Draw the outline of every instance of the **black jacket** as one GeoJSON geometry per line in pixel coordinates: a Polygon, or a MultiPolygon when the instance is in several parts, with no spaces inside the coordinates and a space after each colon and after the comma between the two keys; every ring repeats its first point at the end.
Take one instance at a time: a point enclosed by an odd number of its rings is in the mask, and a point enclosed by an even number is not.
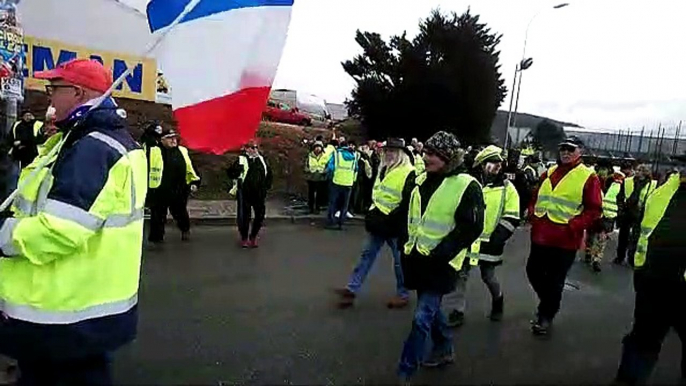
{"type": "MultiPolygon", "coordinates": [[[[500,223],[499,223],[492,233],[488,242],[482,242],[480,246],[480,253],[481,253],[493,256],[501,256],[504,252],[504,248],[506,243],[514,233],[500,223]]],[[[483,186],[498,187],[503,187],[506,180],[504,173],[501,173],[491,182],[483,186]]],[[[520,225],[520,220],[505,217],[500,220],[505,221],[511,224],[515,228],[520,225]]]]}
{"type": "MultiPolygon", "coordinates": [[[[456,226],[454,230],[448,234],[428,256],[421,255],[415,249],[408,256],[404,252],[401,258],[405,284],[408,289],[420,291],[428,291],[446,294],[454,291],[457,275],[457,271],[448,263],[462,250],[468,248],[480,235],[483,229],[484,213],[484,203],[481,188],[477,182],[473,182],[467,188],[454,214],[456,226]]],[[[422,212],[423,214],[430,198],[441,184],[446,177],[462,173],[466,173],[466,169],[461,168],[447,174],[440,174],[428,173],[426,181],[420,186],[420,192],[422,199],[422,212]]],[[[401,249],[407,237],[406,231],[401,244],[401,249]]],[[[464,264],[469,264],[467,259],[464,264]]]]}
{"type": "Polygon", "coordinates": [[[671,283],[681,283],[685,281],[684,274],[686,267],[686,257],[683,253],[686,249],[686,238],[684,234],[686,230],[686,184],[682,184],[672,198],[662,218],[651,235],[648,242],[648,249],[645,265],[637,270],[637,275],[641,274],[645,277],[671,283]]]}
{"type": "Polygon", "coordinates": [[[376,207],[368,212],[365,219],[365,226],[367,231],[373,235],[388,238],[398,238],[407,233],[407,222],[408,210],[411,193],[415,186],[415,182],[416,176],[414,170],[408,174],[402,192],[402,200],[399,206],[392,211],[387,215],[384,214],[376,207]]]}
{"type": "Polygon", "coordinates": [[[40,132],[37,137],[34,134],[34,126],[36,120],[28,122],[21,120],[15,129],[11,129],[8,137],[9,144],[12,148],[12,158],[16,161],[20,162],[22,168],[31,163],[38,155],[37,145],[41,144],[46,140],[40,132]],[[19,146],[14,145],[15,140],[21,142],[19,146]]]}
{"type": "MultiPolygon", "coordinates": [[[[239,180],[238,187],[243,193],[253,196],[257,196],[263,199],[266,198],[267,193],[272,187],[273,178],[271,169],[265,158],[265,164],[267,168],[266,174],[262,163],[258,157],[251,158],[244,154],[248,160],[248,172],[243,182],[239,180]]],[[[238,157],[235,162],[231,165],[227,171],[228,178],[234,180],[238,180],[244,168],[239,164],[238,157]]]]}

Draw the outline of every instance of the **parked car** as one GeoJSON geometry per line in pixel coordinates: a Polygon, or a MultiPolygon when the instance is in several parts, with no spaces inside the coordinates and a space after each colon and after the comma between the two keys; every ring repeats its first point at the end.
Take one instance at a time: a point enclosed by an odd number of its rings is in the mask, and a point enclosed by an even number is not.
{"type": "Polygon", "coordinates": [[[309,126],[312,124],[312,120],[308,115],[301,113],[297,107],[293,108],[287,104],[280,102],[269,100],[263,113],[263,120],[300,125],[305,126],[309,126]]]}

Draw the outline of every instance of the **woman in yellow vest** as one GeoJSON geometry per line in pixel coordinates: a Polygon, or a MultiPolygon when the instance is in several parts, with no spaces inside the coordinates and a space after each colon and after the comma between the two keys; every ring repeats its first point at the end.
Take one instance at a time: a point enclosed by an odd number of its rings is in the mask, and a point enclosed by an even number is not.
{"type": "Polygon", "coordinates": [[[187,206],[188,199],[190,192],[194,192],[199,188],[200,178],[195,171],[186,148],[178,145],[178,134],[170,128],[164,128],[161,132],[160,145],[151,147],[146,150],[149,164],[149,192],[150,222],[150,231],[148,239],[151,243],[161,243],[164,239],[167,213],[170,212],[182,234],[182,240],[187,241],[190,237],[190,221],[187,206]]]}
{"type": "Polygon", "coordinates": [[[686,296],[686,239],[683,235],[686,231],[686,179],[678,173],[674,173],[646,199],[644,212],[640,224],[641,232],[635,257],[634,289],[636,294],[633,326],[631,332],[624,338],[621,361],[616,378],[617,384],[626,385],[646,384],[656,364],[664,340],[669,331],[674,328],[681,341],[682,348],[681,367],[681,385],[686,379],[686,357],[684,348],[686,343],[686,314],[684,303],[686,296]]]}
{"type": "Polygon", "coordinates": [[[411,331],[405,342],[398,369],[398,374],[402,382],[408,382],[421,365],[428,367],[442,366],[453,362],[452,335],[441,307],[443,295],[454,291],[458,272],[466,261],[478,252],[478,239],[484,224],[484,205],[481,187],[478,181],[470,176],[464,164],[464,152],[454,134],[441,131],[433,135],[425,144],[424,157],[426,172],[417,177],[416,186],[412,192],[408,209],[407,240],[404,244],[401,258],[405,287],[417,291],[417,303],[414,313],[411,331]],[[429,336],[434,344],[430,360],[423,361],[429,336]]]}
{"type": "Polygon", "coordinates": [[[305,176],[308,186],[308,206],[311,214],[318,214],[320,210],[325,204],[327,184],[326,166],[327,166],[329,159],[327,155],[324,151],[324,147],[322,141],[315,141],[310,152],[308,154],[305,163],[305,176]]]}
{"type": "Polygon", "coordinates": [[[407,220],[407,210],[411,192],[414,187],[415,174],[411,159],[412,155],[405,146],[404,139],[389,139],[383,149],[382,161],[378,175],[373,187],[371,207],[367,213],[365,223],[368,234],[368,239],[359,261],[352,273],[347,286],[336,291],[340,296],[339,307],[346,308],[352,306],[357,294],[373,265],[383,245],[388,244],[392,252],[396,281],[396,295],[388,301],[387,306],[391,308],[401,308],[407,306],[409,296],[408,291],[404,288],[398,239],[405,231],[404,226],[407,220]]]}
{"type": "MultiPolygon", "coordinates": [[[[482,280],[488,289],[491,296],[492,304],[490,315],[491,321],[498,321],[502,319],[504,307],[504,299],[500,284],[495,274],[495,268],[502,264],[502,260],[505,244],[513,234],[520,221],[519,212],[519,196],[513,184],[506,178],[502,165],[504,161],[502,149],[491,144],[476,155],[473,166],[473,175],[483,183],[483,194],[486,207],[484,217],[484,228],[480,237],[479,265],[482,280]]],[[[457,327],[463,324],[466,306],[466,292],[467,282],[470,270],[470,265],[465,265],[459,275],[455,291],[445,297],[444,302],[445,307],[448,311],[448,326],[457,327]]]]}

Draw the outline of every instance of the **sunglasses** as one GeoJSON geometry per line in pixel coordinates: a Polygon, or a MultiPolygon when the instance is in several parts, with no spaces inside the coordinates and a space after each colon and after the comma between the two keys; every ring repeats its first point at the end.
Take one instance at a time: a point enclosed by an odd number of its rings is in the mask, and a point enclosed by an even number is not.
{"type": "Polygon", "coordinates": [[[577,147],[576,147],[569,145],[561,145],[560,147],[559,145],[559,150],[562,151],[570,152],[572,153],[576,151],[577,147]]]}

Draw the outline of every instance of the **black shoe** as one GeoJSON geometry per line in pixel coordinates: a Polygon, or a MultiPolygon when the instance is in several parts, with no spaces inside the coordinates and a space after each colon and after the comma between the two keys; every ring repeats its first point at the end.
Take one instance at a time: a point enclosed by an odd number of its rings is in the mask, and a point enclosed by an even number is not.
{"type": "Polygon", "coordinates": [[[464,313],[456,310],[451,312],[448,316],[447,325],[452,328],[459,327],[463,325],[464,323],[464,313]]]}
{"type": "Polygon", "coordinates": [[[429,368],[440,368],[454,363],[454,356],[451,352],[451,354],[441,355],[432,355],[429,359],[424,361],[421,363],[422,367],[429,368]]]}
{"type": "Polygon", "coordinates": [[[595,261],[593,263],[592,261],[591,267],[594,272],[599,273],[602,271],[600,263],[601,262],[595,261]]]}
{"type": "Polygon", "coordinates": [[[549,320],[543,318],[539,318],[532,326],[531,329],[533,334],[537,336],[545,336],[549,334],[552,324],[549,320]]]}
{"type": "Polygon", "coordinates": [[[492,307],[491,312],[489,317],[491,321],[501,321],[503,317],[504,307],[504,298],[502,294],[500,296],[492,301],[492,307]]]}

